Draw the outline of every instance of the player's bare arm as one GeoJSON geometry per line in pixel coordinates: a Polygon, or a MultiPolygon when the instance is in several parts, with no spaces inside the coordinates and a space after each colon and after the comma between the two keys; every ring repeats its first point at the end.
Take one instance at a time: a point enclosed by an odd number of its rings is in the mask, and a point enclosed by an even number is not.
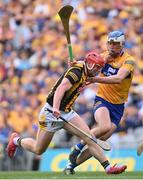
{"type": "Polygon", "coordinates": [[[130,71],[125,68],[121,68],[118,72],[117,75],[113,75],[108,77],[103,77],[97,76],[92,78],[88,78],[88,81],[93,83],[97,82],[100,83],[113,84],[117,84],[122,82],[123,80],[124,79],[129,75],[130,71]]]}
{"type": "Polygon", "coordinates": [[[53,112],[54,116],[58,118],[60,115],[59,106],[60,108],[61,101],[66,91],[70,89],[72,86],[72,85],[68,79],[66,78],[64,78],[59,86],[56,91],[54,96],[53,105],[53,112]]]}

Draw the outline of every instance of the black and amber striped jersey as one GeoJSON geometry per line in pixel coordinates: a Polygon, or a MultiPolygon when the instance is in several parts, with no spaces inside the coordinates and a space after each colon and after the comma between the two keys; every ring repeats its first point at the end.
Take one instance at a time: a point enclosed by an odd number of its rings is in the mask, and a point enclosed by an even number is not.
{"type": "Polygon", "coordinates": [[[73,104],[79,95],[80,94],[79,89],[85,84],[86,80],[87,77],[86,77],[84,69],[84,64],[82,63],[77,63],[77,64],[70,68],[65,71],[63,75],[59,78],[49,93],[47,99],[47,103],[49,103],[52,107],[53,105],[53,99],[55,92],[57,88],[60,84],[62,82],[63,78],[67,78],[70,82],[72,85],[72,87],[67,91],[65,93],[61,101],[60,108],[61,112],[62,111],[68,112],[71,111],[73,104]]]}

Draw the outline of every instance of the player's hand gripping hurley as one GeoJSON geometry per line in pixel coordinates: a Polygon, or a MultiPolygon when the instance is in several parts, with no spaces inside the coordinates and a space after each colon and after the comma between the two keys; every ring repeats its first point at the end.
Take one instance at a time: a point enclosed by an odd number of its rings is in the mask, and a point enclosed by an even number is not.
{"type": "MultiPolygon", "coordinates": [[[[63,120],[63,121],[67,123],[80,132],[93,141],[98,145],[104,150],[106,151],[110,151],[111,149],[110,145],[105,141],[103,141],[99,139],[97,139],[93,137],[89,134],[88,134],[73,124],[62,117],[60,116],[59,118],[63,120]]],[[[53,113],[53,111],[47,108],[46,107],[47,111],[48,111],[52,113],[53,113]]]]}

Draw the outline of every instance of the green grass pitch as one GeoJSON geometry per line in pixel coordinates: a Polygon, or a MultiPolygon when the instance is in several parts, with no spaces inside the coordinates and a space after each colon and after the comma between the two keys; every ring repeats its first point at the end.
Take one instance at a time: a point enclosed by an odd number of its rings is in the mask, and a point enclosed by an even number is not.
{"type": "Polygon", "coordinates": [[[84,179],[82,180],[89,179],[123,179],[143,179],[143,172],[126,172],[122,174],[118,175],[108,175],[104,172],[77,172],[76,174],[72,175],[65,175],[61,172],[46,172],[28,171],[19,171],[21,172],[13,171],[14,172],[8,171],[10,172],[0,172],[0,179],[19,179],[53,179],[84,179]]]}

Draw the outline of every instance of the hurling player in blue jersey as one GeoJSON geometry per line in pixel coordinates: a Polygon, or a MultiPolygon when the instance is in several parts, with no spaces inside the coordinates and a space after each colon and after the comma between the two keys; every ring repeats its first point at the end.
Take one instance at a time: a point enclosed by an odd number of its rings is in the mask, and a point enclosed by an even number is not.
{"type": "MultiPolygon", "coordinates": [[[[88,79],[92,83],[99,83],[95,99],[94,108],[93,107],[94,113],[94,117],[96,122],[96,126],[91,130],[95,137],[99,138],[103,140],[107,140],[117,128],[123,115],[124,109],[124,105],[127,100],[130,86],[132,81],[134,68],[134,58],[130,55],[124,50],[125,36],[123,32],[119,31],[113,31],[109,33],[107,41],[107,50],[101,54],[104,59],[106,63],[102,69],[100,75],[88,79]]],[[[88,148],[82,152],[82,150],[85,145],[86,144],[82,141],[75,145],[72,150],[69,156],[69,162],[66,167],[64,171],[68,174],[74,174],[74,168],[91,157],[88,148]]],[[[115,168],[119,169],[118,173],[123,172],[121,167],[125,168],[125,166],[115,166],[115,168]]],[[[107,169],[107,173],[112,173],[112,169],[107,169]]],[[[108,162],[105,162],[104,167],[108,166],[108,162]]]]}

